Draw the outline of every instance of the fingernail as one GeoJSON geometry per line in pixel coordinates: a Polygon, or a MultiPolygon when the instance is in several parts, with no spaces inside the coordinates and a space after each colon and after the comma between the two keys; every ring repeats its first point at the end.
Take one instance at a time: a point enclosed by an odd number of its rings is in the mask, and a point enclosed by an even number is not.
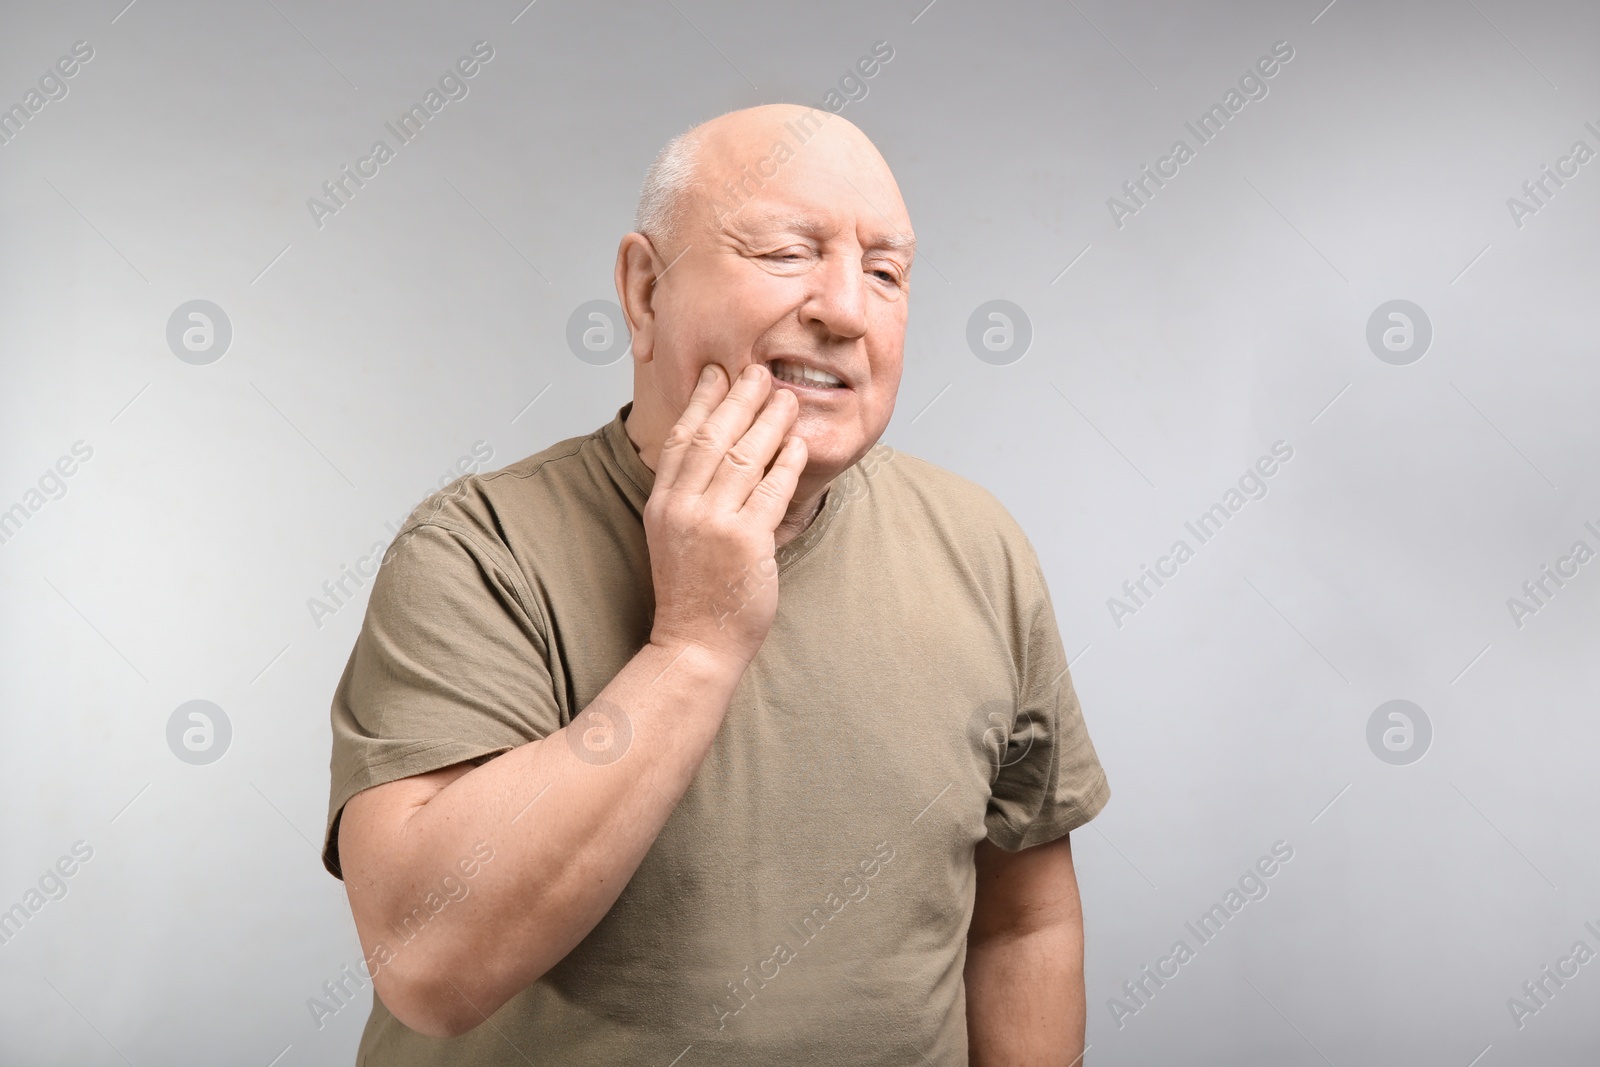
{"type": "Polygon", "coordinates": [[[754,380],[760,376],[761,368],[759,364],[752,363],[746,367],[742,374],[742,376],[749,380],[754,380]]]}
{"type": "Polygon", "coordinates": [[[702,371],[699,380],[701,384],[708,384],[713,380],[715,372],[713,365],[707,365],[702,371]]]}

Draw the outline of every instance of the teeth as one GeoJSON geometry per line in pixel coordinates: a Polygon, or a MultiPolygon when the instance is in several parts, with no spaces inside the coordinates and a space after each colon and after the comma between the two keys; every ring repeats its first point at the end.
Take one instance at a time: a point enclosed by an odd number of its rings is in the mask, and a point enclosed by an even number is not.
{"type": "Polygon", "coordinates": [[[775,378],[794,384],[806,384],[830,387],[838,387],[844,384],[842,380],[826,372],[801,365],[790,361],[777,360],[770,363],[770,369],[775,378]]]}

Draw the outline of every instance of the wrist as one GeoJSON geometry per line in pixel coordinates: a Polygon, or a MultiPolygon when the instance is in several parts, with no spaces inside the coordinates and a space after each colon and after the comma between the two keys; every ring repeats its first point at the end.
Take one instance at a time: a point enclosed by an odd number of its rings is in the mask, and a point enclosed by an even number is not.
{"type": "Polygon", "coordinates": [[[742,676],[753,656],[747,657],[725,648],[670,635],[660,635],[652,633],[647,646],[655,651],[651,659],[659,662],[657,678],[664,676],[669,672],[686,674],[701,684],[714,685],[718,682],[726,683],[730,692],[742,676]]]}

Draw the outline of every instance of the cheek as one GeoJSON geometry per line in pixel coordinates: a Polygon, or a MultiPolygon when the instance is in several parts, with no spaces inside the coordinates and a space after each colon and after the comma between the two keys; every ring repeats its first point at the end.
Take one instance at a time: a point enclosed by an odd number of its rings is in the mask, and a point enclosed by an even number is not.
{"type": "Polygon", "coordinates": [[[908,318],[908,303],[903,295],[898,301],[881,304],[869,321],[869,342],[868,351],[875,376],[891,382],[898,382],[903,362],[904,344],[908,318]]]}
{"type": "Polygon", "coordinates": [[[719,326],[719,318],[714,314],[686,314],[680,311],[659,320],[662,325],[652,357],[656,364],[655,377],[661,388],[671,390],[675,402],[684,403],[694,388],[701,369],[709,363],[719,363],[727,368],[727,340],[719,326]]]}
{"type": "Polygon", "coordinates": [[[869,351],[869,365],[871,369],[871,385],[874,396],[891,405],[902,377],[903,367],[903,334],[898,322],[883,331],[880,336],[893,337],[893,342],[878,340],[869,351]]]}
{"type": "Polygon", "coordinates": [[[890,356],[884,358],[875,368],[874,375],[875,383],[892,395],[897,389],[902,377],[903,367],[903,354],[897,351],[890,356]]]}
{"type": "Polygon", "coordinates": [[[691,386],[701,366],[714,361],[735,372],[746,359],[752,344],[771,323],[771,317],[763,317],[764,305],[753,295],[745,295],[735,286],[723,284],[708,285],[701,290],[702,295],[692,303],[679,303],[664,309],[661,319],[662,326],[661,341],[674,363],[694,366],[687,372],[691,386]]]}

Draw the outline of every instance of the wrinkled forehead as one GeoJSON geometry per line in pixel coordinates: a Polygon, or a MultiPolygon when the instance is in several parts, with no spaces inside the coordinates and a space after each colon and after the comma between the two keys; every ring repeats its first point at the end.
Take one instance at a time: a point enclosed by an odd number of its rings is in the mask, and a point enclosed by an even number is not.
{"type": "Polygon", "coordinates": [[[891,170],[871,142],[849,123],[830,117],[807,128],[793,122],[753,124],[713,133],[702,142],[696,186],[699,212],[714,232],[797,230],[821,238],[847,230],[856,232],[865,244],[868,234],[877,242],[904,248],[910,243],[911,222],[891,170]]]}
{"type": "Polygon", "coordinates": [[[718,232],[755,246],[779,243],[795,238],[812,240],[821,245],[853,239],[866,252],[879,251],[897,253],[908,262],[915,253],[915,238],[907,223],[903,229],[891,224],[888,218],[857,197],[834,200],[776,196],[751,200],[737,211],[723,214],[716,222],[718,232]]]}

